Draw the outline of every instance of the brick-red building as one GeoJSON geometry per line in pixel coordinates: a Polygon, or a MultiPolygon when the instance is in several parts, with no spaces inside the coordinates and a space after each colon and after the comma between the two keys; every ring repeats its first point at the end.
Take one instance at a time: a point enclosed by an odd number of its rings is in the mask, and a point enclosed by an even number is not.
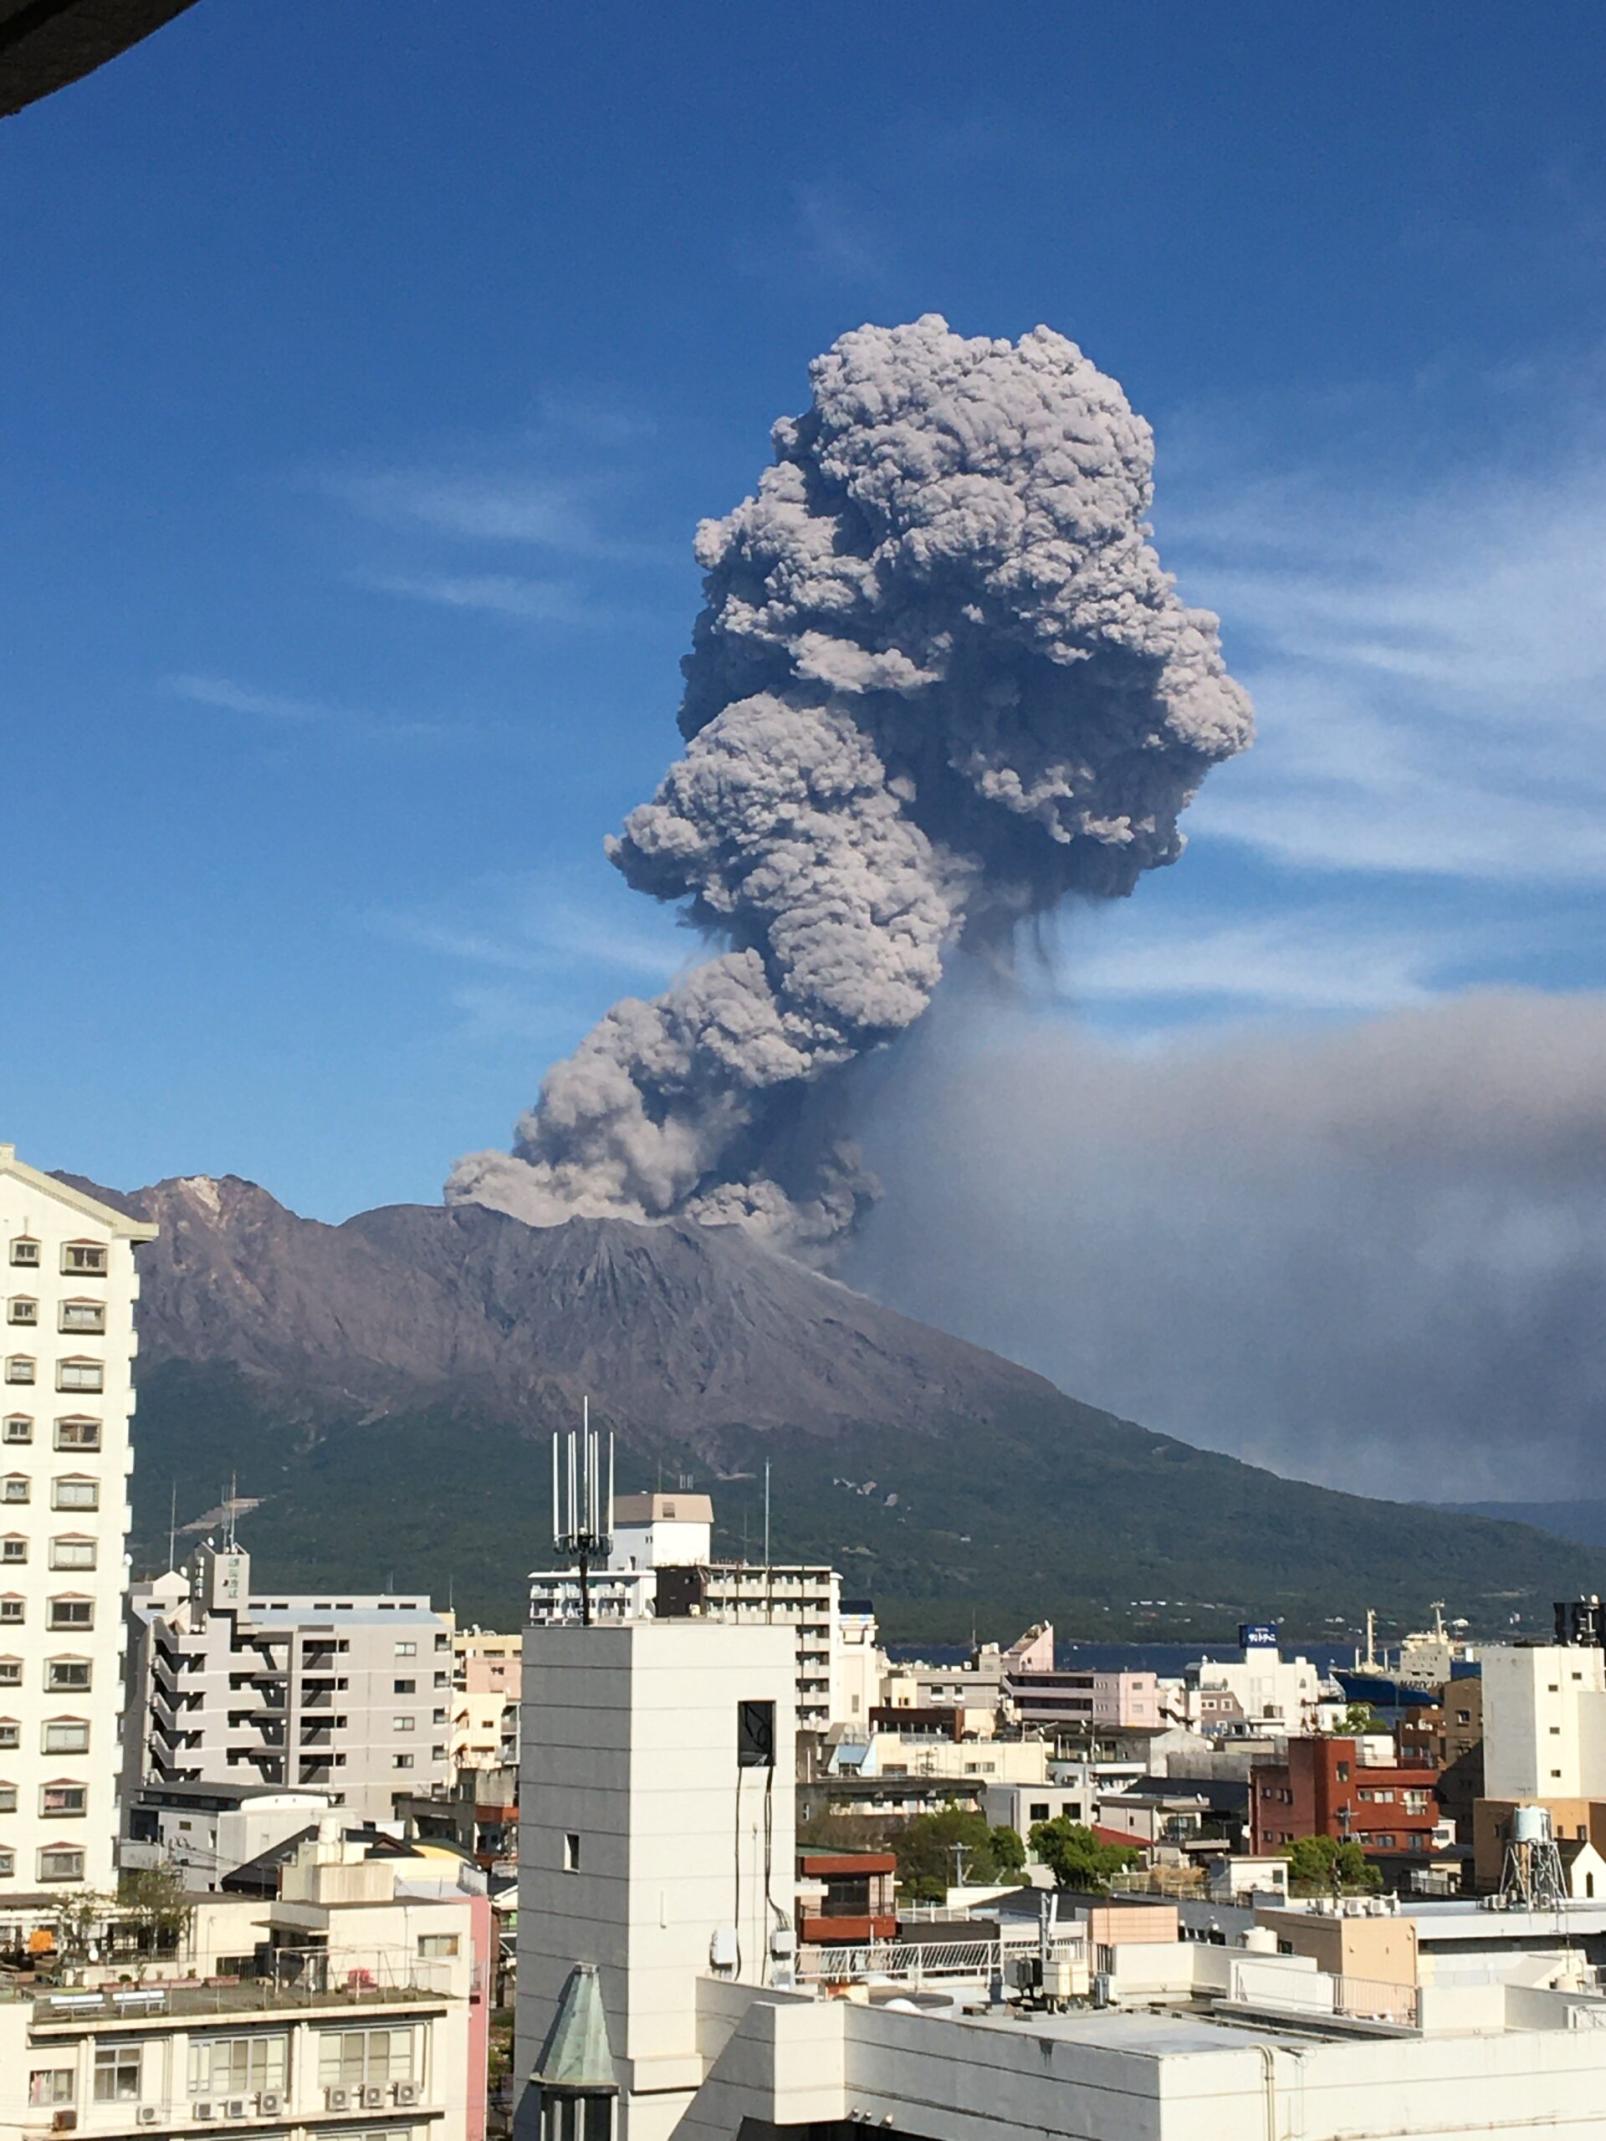
{"type": "Polygon", "coordinates": [[[898,1923],[896,1913],[896,1858],[892,1853],[860,1852],[837,1853],[805,1850],[798,1854],[797,1869],[800,1881],[824,1887],[817,1908],[804,1908],[800,1913],[799,1933],[803,1942],[818,1944],[859,1944],[896,1938],[898,1923]]]}
{"type": "Polygon", "coordinates": [[[1251,1850],[1257,1854],[1274,1852],[1287,1843],[1316,1834],[1358,1843],[1369,1852],[1385,1855],[1432,1850],[1432,1833],[1439,1818],[1435,1766],[1423,1757],[1381,1764],[1365,1761],[1362,1748],[1353,1737],[1305,1737],[1290,1739],[1286,1763],[1256,1765],[1251,1772],[1251,1850]]]}

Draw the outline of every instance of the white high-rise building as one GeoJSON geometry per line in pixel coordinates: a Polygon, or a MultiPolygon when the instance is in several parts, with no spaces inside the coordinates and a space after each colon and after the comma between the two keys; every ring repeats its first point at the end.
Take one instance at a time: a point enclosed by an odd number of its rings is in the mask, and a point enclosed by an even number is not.
{"type": "Polygon", "coordinates": [[[0,1285],[3,1289],[0,1387],[0,1930],[19,1925],[70,1887],[111,1885],[115,1834],[122,1600],[126,1576],[137,1246],[157,1231],[17,1160],[14,1146],[0,1143],[0,1285]]]}
{"type": "MultiPolygon", "coordinates": [[[[689,1617],[786,1626],[796,1632],[796,1723],[801,1730],[823,1731],[833,1723],[865,1724],[879,1696],[883,1659],[873,1609],[868,1601],[843,1601],[841,1575],[827,1565],[772,1564],[714,1559],[712,1551],[713,1511],[710,1496],[682,1491],[617,1495],[612,1504],[612,1549],[606,1564],[589,1572],[590,1611],[599,1623],[689,1617]]],[[[529,1620],[533,1626],[569,1622],[580,1618],[580,1583],[573,1568],[532,1572],[529,1578],[529,1620]]]]}

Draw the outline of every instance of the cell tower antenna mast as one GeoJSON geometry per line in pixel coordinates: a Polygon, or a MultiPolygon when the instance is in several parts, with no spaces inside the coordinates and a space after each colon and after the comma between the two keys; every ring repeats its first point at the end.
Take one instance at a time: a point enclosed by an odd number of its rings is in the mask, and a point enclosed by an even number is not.
{"type": "Polygon", "coordinates": [[[589,1421],[589,1397],[584,1398],[581,1429],[553,1433],[552,1464],[553,1534],[558,1558],[574,1564],[578,1571],[582,1625],[591,1623],[590,1574],[593,1562],[606,1560],[612,1548],[612,1515],[614,1503],[614,1437],[608,1434],[605,1471],[600,1437],[589,1421]]]}

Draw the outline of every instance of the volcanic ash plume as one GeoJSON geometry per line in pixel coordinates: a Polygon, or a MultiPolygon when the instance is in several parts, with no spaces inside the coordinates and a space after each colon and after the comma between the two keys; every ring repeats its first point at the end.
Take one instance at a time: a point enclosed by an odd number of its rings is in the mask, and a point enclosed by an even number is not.
{"type": "Polygon", "coordinates": [[[508,1154],[471,1155],[457,1164],[446,1193],[550,1224],[575,1215],[746,1221],[790,1242],[828,1238],[851,1224],[862,1191],[849,1151],[834,1147],[830,1081],[920,1017],[956,950],[1006,944],[1016,924],[1074,893],[1115,897],[1182,851],[1176,820],[1210,765],[1249,742],[1252,711],[1221,660],[1216,616],[1181,604],[1148,539],[1153,451],[1150,427],[1073,343],[1042,327],[1012,342],[962,338],[931,314],[907,326],[849,332],[813,364],[810,409],[774,427],[775,460],[753,496],[696,536],[707,596],[684,664],[683,754],[607,849],[632,886],[677,904],[720,951],[653,1001],[622,1001],[545,1081],[508,1154]]]}

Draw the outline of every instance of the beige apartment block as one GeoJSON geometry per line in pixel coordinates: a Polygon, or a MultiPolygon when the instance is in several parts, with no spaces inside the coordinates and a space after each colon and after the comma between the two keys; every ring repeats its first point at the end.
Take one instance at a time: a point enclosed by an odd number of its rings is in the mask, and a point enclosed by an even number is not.
{"type": "Polygon", "coordinates": [[[208,1897],[197,1900],[181,1953],[130,1971],[114,1965],[76,1969],[72,1985],[34,1987],[22,1976],[0,1985],[0,2141],[30,2141],[67,2131],[99,2141],[152,2141],[228,2129],[270,2141],[308,2141],[320,2134],[361,2141],[484,2141],[487,2025],[495,1936],[487,1899],[470,1870],[420,1856],[370,1858],[362,1848],[333,1835],[303,1844],[274,1899],[208,1897]]]}
{"type": "Polygon", "coordinates": [[[63,1890],[110,1885],[117,1823],[117,1740],[133,1394],[137,1246],[156,1231],[18,1161],[13,1145],[0,1144],[0,1713],[0,1940],[54,1907],[63,1890]]]}

